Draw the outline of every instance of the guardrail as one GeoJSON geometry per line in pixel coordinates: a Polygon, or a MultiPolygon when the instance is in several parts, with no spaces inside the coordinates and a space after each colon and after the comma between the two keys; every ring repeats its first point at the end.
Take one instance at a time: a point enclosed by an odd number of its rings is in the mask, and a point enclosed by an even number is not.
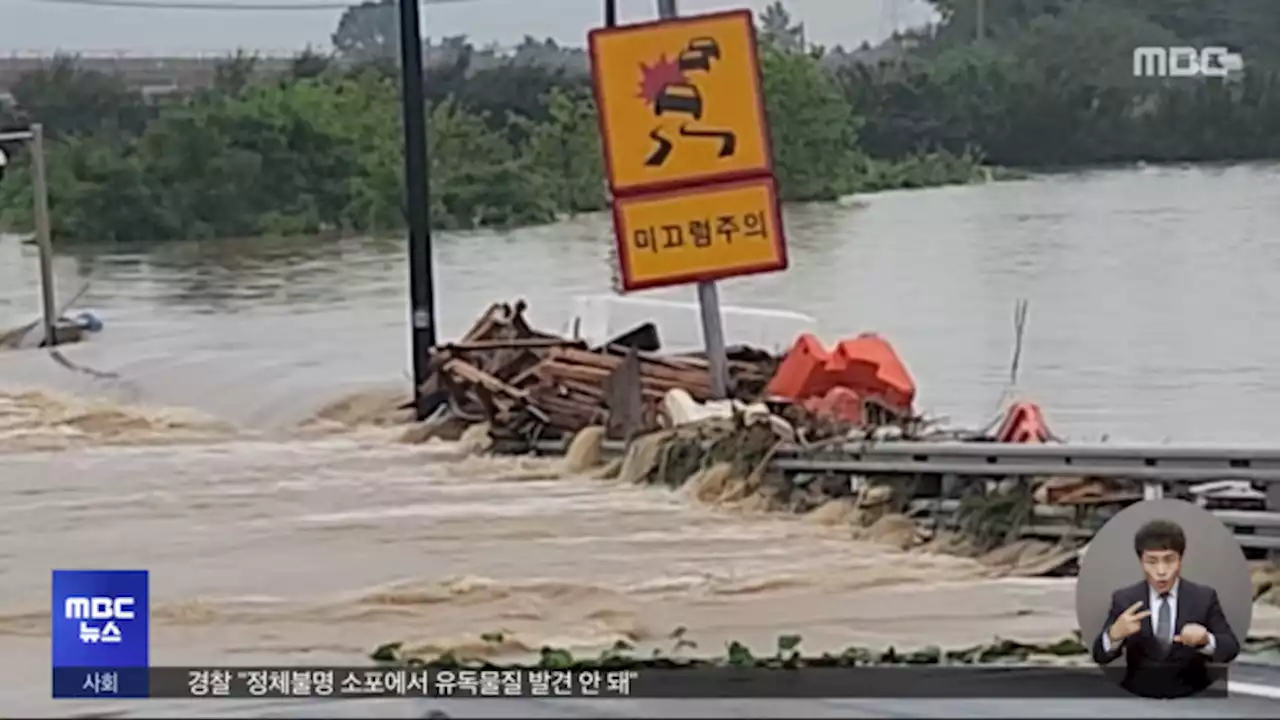
{"type": "MultiPolygon", "coordinates": [[[[854,474],[940,474],[994,476],[1086,475],[1094,477],[1194,482],[1227,479],[1247,480],[1267,483],[1280,482],[1280,448],[1089,445],[1038,445],[1009,443],[888,441],[884,442],[850,443],[834,448],[811,450],[792,445],[784,445],[775,452],[771,467],[792,472],[842,472],[854,474]]],[[[546,440],[535,445],[538,453],[563,454],[567,443],[546,440]]],[[[603,451],[616,455],[625,451],[625,443],[606,439],[603,451]]]]}
{"type": "MultiPolygon", "coordinates": [[[[1211,513],[1222,523],[1233,530],[1237,541],[1244,548],[1263,550],[1280,550],[1280,513],[1251,510],[1211,509],[1211,513]],[[1254,534],[1259,529],[1276,531],[1276,534],[1254,534]]],[[[1068,524],[1075,509],[1068,506],[1039,505],[1033,509],[1033,518],[1044,522],[1033,522],[1019,529],[1020,537],[1052,539],[1071,539],[1088,540],[1096,531],[1068,524]]],[[[913,500],[908,505],[907,515],[915,517],[918,524],[928,528],[936,527],[941,523],[944,527],[960,506],[960,500],[931,498],[913,500]]]]}
{"type": "MultiPolygon", "coordinates": [[[[1266,506],[1280,509],[1280,448],[1217,447],[1203,446],[1019,444],[974,442],[881,441],[848,443],[840,447],[812,450],[792,445],[781,446],[774,454],[770,467],[791,474],[905,475],[932,475],[977,478],[1067,476],[1142,480],[1145,499],[1162,498],[1167,485],[1235,480],[1266,485],[1266,506]]],[[[1280,512],[1256,510],[1212,509],[1216,517],[1233,530],[1242,547],[1280,552],[1280,512]]],[[[1021,529],[1024,536],[1089,538],[1093,531],[1068,525],[1033,524],[1021,529]]],[[[930,512],[944,516],[954,512],[960,502],[954,499],[938,498],[912,501],[910,513],[930,512]]],[[[562,455],[567,444],[556,440],[536,444],[537,453],[562,455]]],[[[602,450],[609,455],[621,455],[627,447],[621,441],[605,440],[602,450]]],[[[1038,517],[1055,516],[1055,507],[1043,506],[1037,510],[1038,517]]],[[[918,518],[925,525],[937,522],[937,518],[918,518]]]]}
{"type": "Polygon", "coordinates": [[[779,469],[801,472],[902,473],[1020,476],[1059,474],[1172,481],[1199,481],[1232,479],[1280,483],[1280,449],[1096,445],[1038,445],[976,442],[971,443],[881,442],[862,444],[847,444],[835,450],[807,453],[801,448],[782,448],[775,456],[774,466],[779,469]]]}

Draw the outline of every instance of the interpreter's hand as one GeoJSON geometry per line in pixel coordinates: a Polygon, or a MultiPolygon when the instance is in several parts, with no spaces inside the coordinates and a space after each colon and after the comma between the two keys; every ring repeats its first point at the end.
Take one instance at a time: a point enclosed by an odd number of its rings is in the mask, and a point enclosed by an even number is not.
{"type": "Polygon", "coordinates": [[[1195,623],[1187,623],[1179,633],[1174,636],[1173,641],[1194,648],[1201,648],[1208,644],[1208,639],[1209,635],[1207,629],[1202,625],[1195,623]]]}
{"type": "Polygon", "coordinates": [[[1133,604],[1118,617],[1106,631],[1112,643],[1118,643],[1139,632],[1141,628],[1142,620],[1150,616],[1151,611],[1139,611],[1144,602],[1140,601],[1133,604]]]}

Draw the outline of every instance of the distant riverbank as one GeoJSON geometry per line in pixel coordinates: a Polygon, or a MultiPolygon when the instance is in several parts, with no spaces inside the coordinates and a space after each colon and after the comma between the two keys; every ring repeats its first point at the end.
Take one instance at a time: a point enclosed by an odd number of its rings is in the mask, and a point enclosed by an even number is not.
{"type": "MultiPolygon", "coordinates": [[[[375,234],[404,226],[398,88],[394,78],[372,67],[355,70],[335,70],[274,82],[249,82],[129,112],[127,99],[119,99],[123,122],[54,138],[47,146],[52,224],[59,242],[92,243],[318,234],[375,234]]],[[[554,85],[530,100],[536,106],[529,116],[475,110],[452,96],[433,105],[428,119],[431,183],[427,199],[433,224],[438,229],[507,228],[543,224],[564,216],[603,210],[607,206],[596,110],[587,90],[554,85]]],[[[765,85],[788,83],[787,91],[768,92],[780,196],[785,201],[830,201],[851,193],[983,181],[1007,174],[984,166],[978,152],[922,151],[897,160],[874,159],[861,151],[851,130],[857,124],[832,79],[807,55],[765,51],[765,85]],[[797,94],[788,85],[797,73],[809,78],[809,92],[797,94]]],[[[0,190],[0,223],[17,231],[31,227],[30,181],[22,155],[0,190]]]]}
{"type": "MultiPolygon", "coordinates": [[[[1211,18],[1195,5],[1139,0],[1124,4],[1087,0],[1039,13],[1017,6],[989,9],[987,38],[976,43],[970,5],[938,2],[940,24],[899,33],[877,48],[821,48],[805,42],[803,30],[777,2],[757,19],[761,75],[779,191],[784,201],[823,202],[853,193],[965,183],[1020,176],[998,168],[1088,167],[1145,162],[1234,162],[1280,157],[1280,94],[1275,93],[1280,44],[1258,30],[1280,22],[1280,4],[1261,6],[1251,0],[1223,0],[1211,18]],[[1227,42],[1250,59],[1244,70],[1227,78],[1174,82],[1132,77],[1132,48],[1165,36],[1192,46],[1227,42]]],[[[348,9],[334,31],[335,54],[302,53],[285,64],[236,54],[217,65],[205,89],[145,98],[118,77],[86,69],[67,57],[24,74],[12,87],[17,107],[0,111],[0,126],[44,122],[54,234],[60,242],[107,243],[234,237],[376,234],[404,226],[402,131],[394,31],[372,36],[356,29],[396,23],[392,5],[369,3],[348,9]]],[[[598,122],[584,50],[528,38],[510,53],[477,46],[458,36],[430,45],[426,93],[431,184],[426,202],[437,229],[510,228],[606,208],[598,122]]],[[[16,162],[0,189],[0,217],[9,228],[30,228],[31,202],[25,157],[12,147],[16,162]]]]}

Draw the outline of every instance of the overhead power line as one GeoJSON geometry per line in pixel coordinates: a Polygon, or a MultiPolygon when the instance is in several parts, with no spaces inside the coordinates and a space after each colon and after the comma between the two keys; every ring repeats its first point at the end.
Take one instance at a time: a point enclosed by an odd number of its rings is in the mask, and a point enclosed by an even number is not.
{"type": "MultiPolygon", "coordinates": [[[[344,10],[361,3],[357,0],[350,2],[297,2],[287,3],[231,2],[182,2],[178,0],[29,0],[42,4],[55,4],[113,8],[160,10],[214,11],[245,12],[266,11],[270,12],[293,11],[323,11],[344,10]]],[[[448,4],[472,1],[470,0],[418,0],[423,4],[448,4]]]]}
{"type": "Polygon", "coordinates": [[[149,2],[145,0],[33,0],[41,4],[53,4],[116,8],[168,10],[221,11],[328,11],[345,9],[355,3],[327,2],[283,3],[172,2],[161,1],[149,2]]]}

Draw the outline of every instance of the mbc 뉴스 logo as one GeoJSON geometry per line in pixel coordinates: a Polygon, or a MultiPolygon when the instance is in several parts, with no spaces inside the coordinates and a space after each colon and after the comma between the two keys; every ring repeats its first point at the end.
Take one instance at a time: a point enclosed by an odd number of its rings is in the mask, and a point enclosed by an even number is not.
{"type": "Polygon", "coordinates": [[[79,620],[79,639],[85,643],[117,643],[122,641],[122,635],[117,620],[133,620],[136,616],[133,607],[136,601],[134,597],[125,596],[119,597],[80,597],[75,596],[65,599],[65,619],[79,620]],[[106,621],[99,625],[92,621],[106,621]]]}
{"type": "Polygon", "coordinates": [[[54,668],[146,668],[149,660],[149,580],[147,570],[54,570],[52,580],[51,608],[53,663],[54,668]]]}

